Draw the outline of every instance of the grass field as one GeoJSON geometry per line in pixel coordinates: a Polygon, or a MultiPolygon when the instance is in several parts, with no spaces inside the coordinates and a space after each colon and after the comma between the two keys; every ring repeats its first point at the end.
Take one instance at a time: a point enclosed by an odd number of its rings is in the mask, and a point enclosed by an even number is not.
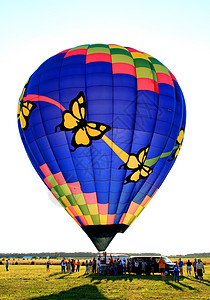
{"type": "Polygon", "coordinates": [[[184,275],[179,283],[175,283],[172,276],[168,276],[167,281],[162,281],[160,275],[150,276],[138,276],[134,275],[128,276],[105,276],[92,274],[84,275],[85,271],[85,267],[81,267],[80,272],[71,274],[62,274],[59,265],[51,265],[48,273],[45,265],[10,265],[7,273],[4,265],[0,265],[0,299],[47,299],[91,299],[130,299],[194,299],[210,299],[210,264],[205,265],[204,283],[201,283],[192,276],[187,278],[185,269],[184,275]]]}

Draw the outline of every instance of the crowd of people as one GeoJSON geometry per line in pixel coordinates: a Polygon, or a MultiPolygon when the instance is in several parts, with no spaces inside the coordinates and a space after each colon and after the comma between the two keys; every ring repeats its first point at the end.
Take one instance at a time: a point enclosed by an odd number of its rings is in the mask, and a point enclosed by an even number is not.
{"type": "MultiPolygon", "coordinates": [[[[82,264],[85,265],[85,275],[91,273],[95,273],[105,275],[107,274],[112,275],[130,275],[131,273],[135,273],[138,275],[142,275],[142,274],[154,276],[156,269],[155,265],[157,263],[152,256],[149,261],[139,260],[132,261],[131,259],[120,259],[118,258],[114,259],[110,256],[107,264],[104,257],[99,256],[96,260],[95,256],[92,260],[87,260],[82,264]]],[[[187,276],[191,276],[193,266],[194,274],[195,278],[199,278],[200,281],[203,282],[204,265],[200,259],[194,259],[193,263],[188,259],[186,266],[187,276]]],[[[79,273],[81,263],[80,263],[79,259],[77,260],[72,259],[66,260],[63,258],[61,262],[61,272],[63,273],[67,272],[71,273],[75,271],[79,273]]],[[[179,260],[175,262],[173,273],[174,273],[174,281],[179,283],[179,277],[183,275],[183,271],[184,263],[180,257],[179,260]]],[[[158,264],[158,270],[161,274],[162,280],[166,279],[165,261],[163,257],[160,257],[158,264]]],[[[47,270],[49,270],[49,263],[47,263],[47,270]]]]}
{"type": "Polygon", "coordinates": [[[64,257],[61,261],[61,272],[64,273],[69,272],[67,273],[79,272],[81,263],[79,259],[75,260],[76,259],[71,259],[65,260],[64,257]]]}
{"type": "MultiPolygon", "coordinates": [[[[187,269],[186,270],[187,272],[187,276],[191,276],[192,271],[192,267],[193,267],[194,275],[197,280],[199,277],[200,282],[203,282],[203,273],[205,273],[204,265],[202,261],[199,258],[197,261],[196,257],[193,262],[193,264],[188,258],[188,260],[186,264],[187,269]]],[[[182,275],[183,277],[183,268],[184,264],[181,258],[180,257],[178,262],[176,262],[174,269],[174,277],[176,271],[176,279],[175,281],[179,282],[179,272],[181,277],[182,275]]]]}
{"type": "MultiPolygon", "coordinates": [[[[132,261],[128,258],[127,260],[118,258],[114,259],[110,255],[108,265],[105,261],[106,258],[99,256],[96,260],[95,256],[92,260],[86,260],[84,264],[85,266],[85,275],[92,273],[96,273],[106,275],[106,274],[115,275],[130,275],[131,273],[135,273],[138,275],[146,274],[145,275],[154,275],[155,271],[155,264],[158,264],[152,256],[149,262],[144,261],[143,259],[139,260],[132,261]]],[[[203,274],[205,271],[203,262],[199,258],[197,261],[196,257],[192,263],[189,259],[186,263],[186,268],[187,276],[191,276],[193,268],[195,278],[200,280],[200,282],[203,282],[203,274]]],[[[64,273],[69,272],[67,273],[79,272],[81,264],[80,260],[71,259],[65,260],[64,257],[61,261],[61,272],[64,273]]],[[[179,276],[183,276],[183,271],[184,263],[180,257],[179,260],[175,262],[173,273],[174,273],[174,281],[179,283],[179,276]]],[[[158,263],[159,269],[158,271],[160,272],[163,280],[165,280],[166,276],[165,265],[165,261],[161,255],[158,263]]],[[[5,266],[7,272],[9,269],[9,260],[7,260],[5,266]]],[[[48,272],[50,268],[50,260],[48,260],[46,266],[48,272]]]]}
{"type": "MultiPolygon", "coordinates": [[[[67,273],[79,272],[81,264],[85,265],[85,275],[90,273],[94,273],[106,275],[106,274],[113,275],[130,275],[131,273],[135,273],[138,275],[146,274],[145,275],[154,275],[155,272],[157,272],[157,263],[152,256],[148,262],[144,261],[144,259],[138,260],[125,259],[114,258],[114,259],[110,256],[107,262],[105,257],[98,256],[97,260],[95,257],[91,260],[86,260],[85,262],[81,263],[79,259],[70,259],[66,260],[64,257],[61,261],[61,272],[64,273],[69,272],[67,273]]],[[[191,276],[192,272],[192,267],[194,274],[195,278],[200,280],[200,282],[203,282],[203,274],[205,271],[203,262],[199,258],[197,261],[196,257],[192,263],[189,258],[186,263],[186,268],[187,276],[191,276]]],[[[174,275],[174,281],[179,283],[179,277],[183,275],[183,271],[184,263],[180,257],[175,263],[173,271],[174,275]]],[[[166,277],[166,264],[164,258],[161,256],[158,263],[158,270],[161,274],[163,281],[166,277]]],[[[5,268],[7,272],[9,269],[9,260],[6,260],[5,268]]],[[[50,268],[50,260],[48,260],[46,264],[47,272],[50,268]]]]}

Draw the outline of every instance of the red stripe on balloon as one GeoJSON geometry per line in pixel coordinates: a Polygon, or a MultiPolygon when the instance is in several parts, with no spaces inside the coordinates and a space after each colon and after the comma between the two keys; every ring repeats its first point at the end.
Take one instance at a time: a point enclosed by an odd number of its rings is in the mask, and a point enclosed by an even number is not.
{"type": "Polygon", "coordinates": [[[99,62],[107,62],[111,63],[111,56],[110,54],[102,53],[95,53],[91,54],[88,54],[86,57],[86,63],[99,62]]]}
{"type": "Polygon", "coordinates": [[[169,73],[171,77],[174,81],[178,81],[177,80],[173,74],[169,71],[169,73]]]}
{"type": "Polygon", "coordinates": [[[68,51],[64,57],[65,58],[70,56],[79,55],[86,55],[87,51],[87,47],[86,49],[80,49],[70,50],[69,53],[68,51]]]}
{"type": "Polygon", "coordinates": [[[56,55],[68,52],[70,49],[65,49],[67,50],[64,50],[56,54],[56,55]]]}
{"type": "Polygon", "coordinates": [[[27,101],[31,101],[33,102],[37,101],[38,102],[46,102],[54,105],[61,109],[63,111],[64,111],[67,109],[64,107],[58,102],[53,99],[49,98],[49,97],[32,94],[30,94],[28,95],[23,98],[23,102],[27,101]]]}
{"type": "Polygon", "coordinates": [[[135,67],[129,64],[123,63],[114,63],[112,64],[113,74],[127,74],[132,75],[136,77],[136,71],[135,67]]]}
{"type": "Polygon", "coordinates": [[[173,81],[171,77],[169,75],[162,73],[156,73],[157,77],[158,83],[164,83],[172,86],[173,88],[174,86],[173,81]]]}
{"type": "Polygon", "coordinates": [[[155,81],[151,79],[145,78],[137,78],[137,90],[143,90],[152,91],[158,93],[159,93],[158,83],[155,81]]]}

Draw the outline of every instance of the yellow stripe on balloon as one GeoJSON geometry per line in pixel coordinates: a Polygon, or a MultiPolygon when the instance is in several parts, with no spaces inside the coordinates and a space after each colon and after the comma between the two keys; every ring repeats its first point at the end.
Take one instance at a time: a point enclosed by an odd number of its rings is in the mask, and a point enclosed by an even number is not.
{"type": "Polygon", "coordinates": [[[124,163],[128,163],[127,162],[129,158],[129,155],[115,144],[112,140],[111,140],[106,136],[104,134],[102,138],[103,140],[116,154],[124,163]]]}

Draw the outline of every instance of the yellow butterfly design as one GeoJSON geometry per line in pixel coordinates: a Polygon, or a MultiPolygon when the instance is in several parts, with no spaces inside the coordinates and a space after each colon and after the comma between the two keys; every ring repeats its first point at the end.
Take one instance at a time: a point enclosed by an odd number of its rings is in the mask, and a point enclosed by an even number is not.
{"type": "Polygon", "coordinates": [[[171,157],[172,158],[167,161],[171,161],[177,158],[178,155],[181,148],[182,141],[184,136],[184,129],[182,129],[184,128],[180,129],[180,131],[176,141],[176,143],[178,146],[178,147],[174,152],[171,157]]]}
{"type": "Polygon", "coordinates": [[[37,106],[36,104],[30,101],[27,101],[23,102],[23,99],[27,85],[28,85],[29,80],[28,80],[24,87],[19,100],[18,107],[18,113],[17,113],[19,120],[20,118],[20,123],[22,130],[26,130],[28,128],[29,124],[29,118],[30,120],[31,113],[37,106]]]}
{"type": "Polygon", "coordinates": [[[98,140],[102,138],[105,133],[111,129],[111,127],[102,123],[96,122],[87,122],[85,118],[86,118],[86,105],[84,93],[81,91],[77,96],[77,97],[72,100],[69,105],[69,110],[65,110],[63,113],[62,119],[62,123],[55,127],[55,133],[59,127],[61,131],[72,131],[74,134],[71,143],[74,149],[70,151],[75,151],[79,147],[83,146],[87,147],[91,145],[93,140],[98,140]]]}
{"type": "Polygon", "coordinates": [[[149,167],[144,164],[148,153],[149,148],[149,144],[147,147],[141,149],[135,154],[131,153],[129,156],[127,163],[119,167],[124,167],[124,169],[128,170],[132,170],[132,173],[124,179],[126,180],[125,184],[131,182],[137,183],[140,179],[145,179],[153,172],[152,168],[149,167]]]}

